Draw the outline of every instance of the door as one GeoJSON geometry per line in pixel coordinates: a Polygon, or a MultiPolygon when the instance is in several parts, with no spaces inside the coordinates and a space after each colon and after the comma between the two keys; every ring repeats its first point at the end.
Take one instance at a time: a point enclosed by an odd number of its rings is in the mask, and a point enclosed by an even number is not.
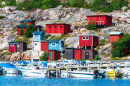
{"type": "Polygon", "coordinates": [[[22,43],[17,43],[17,50],[18,52],[22,51],[22,43]]]}
{"type": "Polygon", "coordinates": [[[85,59],[89,59],[89,52],[85,52],[85,59]]]}
{"type": "Polygon", "coordinates": [[[52,59],[52,52],[50,52],[50,59],[52,59]]]}

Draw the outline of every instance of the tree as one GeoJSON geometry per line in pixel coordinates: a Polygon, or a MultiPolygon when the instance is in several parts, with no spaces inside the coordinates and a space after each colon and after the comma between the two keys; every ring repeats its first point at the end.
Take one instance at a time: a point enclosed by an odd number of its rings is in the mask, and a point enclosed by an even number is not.
{"type": "Polygon", "coordinates": [[[48,60],[48,51],[44,51],[43,55],[40,56],[40,61],[48,60]]]}
{"type": "Polygon", "coordinates": [[[129,34],[125,34],[124,37],[123,37],[119,39],[118,40],[117,42],[113,44],[113,48],[111,52],[113,57],[120,57],[125,56],[125,50],[127,47],[130,48],[130,35],[129,34]]]}
{"type": "Polygon", "coordinates": [[[32,24],[30,25],[28,25],[25,32],[25,36],[27,37],[31,37],[33,32],[35,31],[35,29],[32,24]]]}
{"type": "Polygon", "coordinates": [[[90,21],[86,27],[87,27],[87,30],[96,30],[96,26],[95,21],[90,21]]]}
{"type": "Polygon", "coordinates": [[[22,36],[23,32],[23,28],[20,28],[20,33],[22,36]]]}

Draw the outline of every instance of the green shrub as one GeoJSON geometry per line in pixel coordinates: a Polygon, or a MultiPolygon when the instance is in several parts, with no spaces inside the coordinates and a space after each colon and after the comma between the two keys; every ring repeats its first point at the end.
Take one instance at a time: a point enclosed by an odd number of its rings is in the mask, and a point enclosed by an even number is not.
{"type": "Polygon", "coordinates": [[[44,51],[43,55],[40,56],[40,61],[48,60],[48,51],[44,51]]]}
{"type": "Polygon", "coordinates": [[[96,25],[94,21],[90,21],[88,25],[86,26],[87,28],[87,30],[96,30],[96,25]]]}
{"type": "Polygon", "coordinates": [[[52,36],[50,34],[46,34],[44,37],[44,40],[48,39],[48,37],[52,36]]]}
{"type": "Polygon", "coordinates": [[[100,39],[102,40],[99,40],[100,45],[104,45],[109,42],[104,39],[100,39]]]}
{"type": "Polygon", "coordinates": [[[28,25],[25,32],[25,36],[28,37],[30,37],[34,34],[32,34],[35,30],[35,29],[32,24],[30,25],[28,25]]]}
{"type": "Polygon", "coordinates": [[[23,28],[20,28],[20,33],[22,36],[23,32],[23,28]]]}
{"type": "Polygon", "coordinates": [[[0,16],[0,19],[4,18],[2,17],[4,16],[0,16]]]}
{"type": "Polygon", "coordinates": [[[54,8],[55,7],[59,5],[60,4],[58,0],[43,0],[42,3],[42,9],[54,8]]]}

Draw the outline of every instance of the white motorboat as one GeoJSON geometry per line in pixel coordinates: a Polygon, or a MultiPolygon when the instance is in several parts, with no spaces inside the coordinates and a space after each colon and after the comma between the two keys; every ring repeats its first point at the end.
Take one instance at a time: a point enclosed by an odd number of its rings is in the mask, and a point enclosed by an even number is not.
{"type": "Polygon", "coordinates": [[[84,78],[93,78],[94,75],[93,72],[89,71],[80,71],[76,70],[74,71],[68,71],[68,73],[69,73],[71,77],[84,78]]]}
{"type": "MultiPolygon", "coordinates": [[[[26,77],[46,77],[47,73],[46,75],[47,71],[47,68],[41,68],[37,66],[34,66],[34,65],[30,63],[30,65],[29,63],[25,69],[25,67],[20,69],[18,69],[22,71],[22,75],[26,77]]],[[[43,66],[43,65],[42,64],[42,66],[43,66]]]]}
{"type": "Polygon", "coordinates": [[[8,63],[0,63],[0,66],[3,67],[3,68],[5,72],[5,74],[17,74],[18,70],[17,69],[15,66],[15,65],[8,63]]]}

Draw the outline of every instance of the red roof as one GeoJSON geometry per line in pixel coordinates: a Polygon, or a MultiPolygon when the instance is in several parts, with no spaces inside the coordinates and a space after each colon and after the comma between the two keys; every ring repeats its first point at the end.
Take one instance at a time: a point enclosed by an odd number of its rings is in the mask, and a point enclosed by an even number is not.
{"type": "Polygon", "coordinates": [[[61,23],[53,23],[51,24],[45,24],[48,25],[55,25],[53,24],[58,25],[69,25],[71,24],[61,23]]]}
{"type": "Polygon", "coordinates": [[[89,15],[86,17],[95,17],[106,16],[113,17],[109,15],[89,15]]]}

